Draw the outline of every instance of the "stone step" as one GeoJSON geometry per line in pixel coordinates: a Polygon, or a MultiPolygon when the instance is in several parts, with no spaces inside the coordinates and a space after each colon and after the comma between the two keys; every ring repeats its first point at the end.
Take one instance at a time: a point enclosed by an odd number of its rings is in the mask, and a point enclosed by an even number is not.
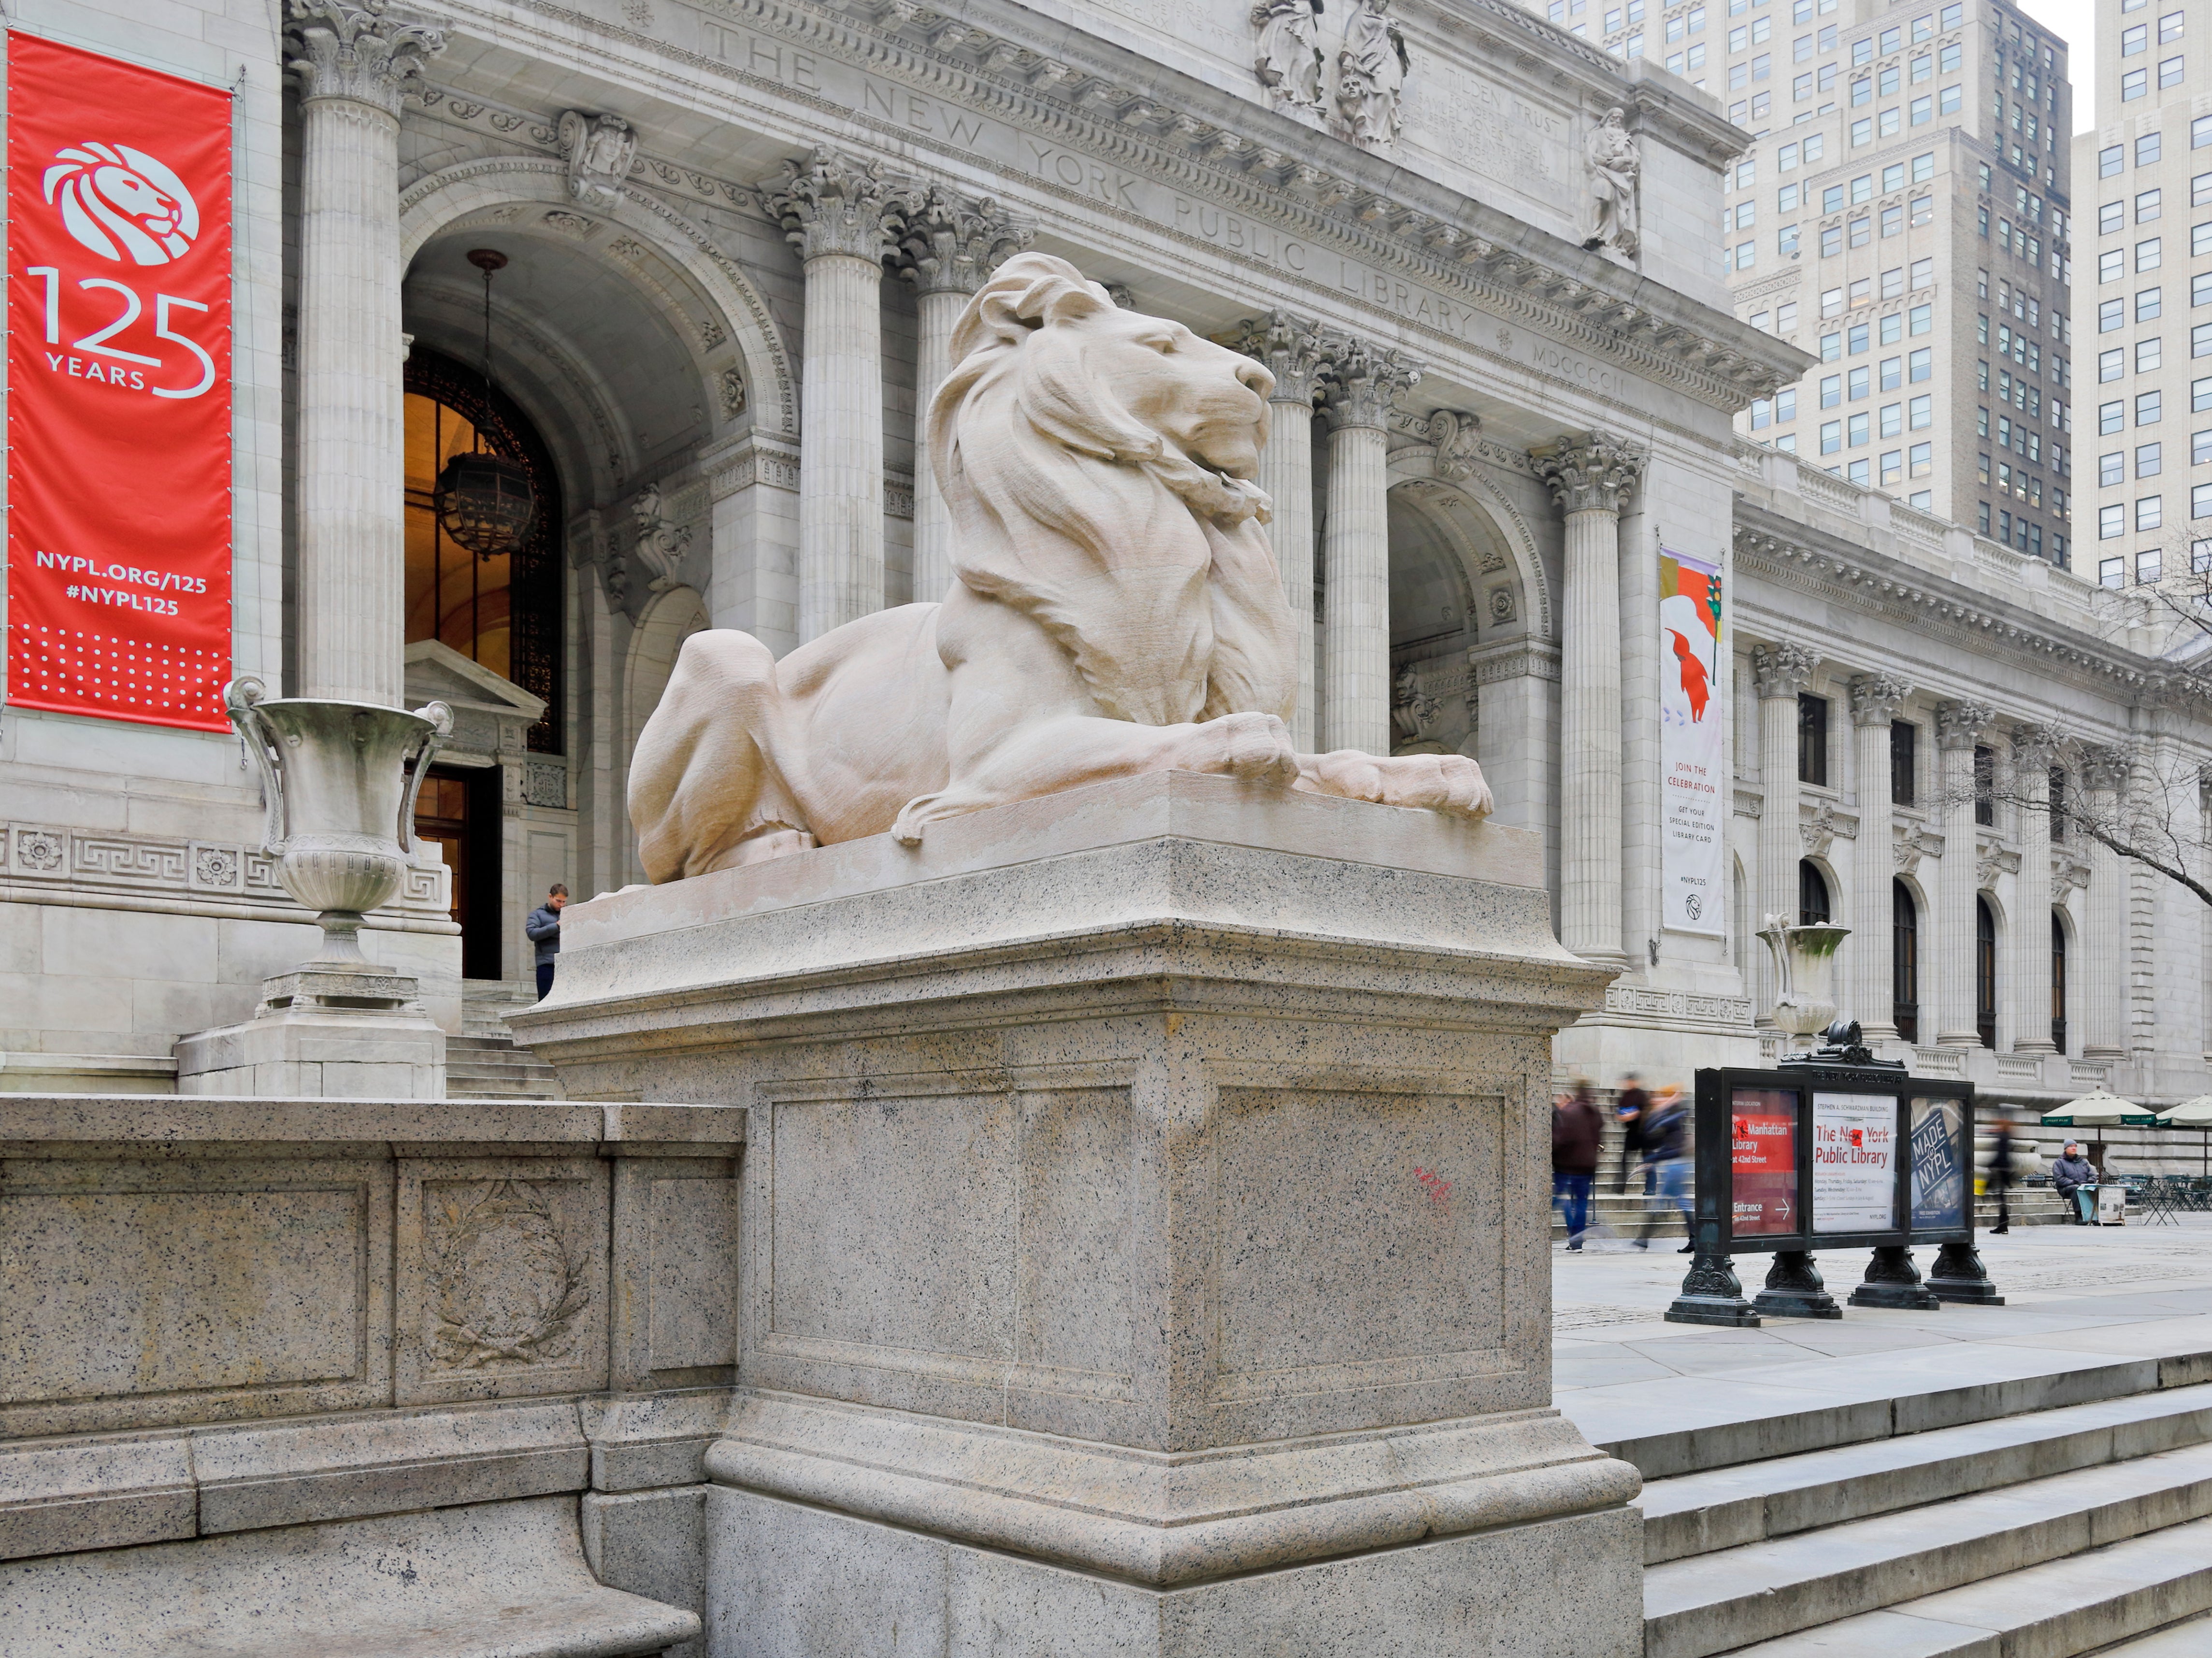
{"type": "Polygon", "coordinates": [[[1653,1565],[2070,1472],[2212,1442],[2212,1383],[2008,1417],[1653,1481],[1642,1494],[1646,1563],[1653,1565]]]}
{"type": "Polygon", "coordinates": [[[1931,1504],[1667,1563],[1647,1570],[1644,1586],[1646,1658],[1701,1658],[1933,1595],[2212,1515],[2212,1445],[2201,1444],[2109,1465],[2076,1470],[1931,1504]]]}
{"type": "Polygon", "coordinates": [[[1914,1385],[1924,1373],[1910,1354],[1895,1360],[1870,1359],[1854,1368],[1844,1385],[1813,1406],[1752,1414],[1724,1390],[1716,1396],[1709,1421],[1623,1436],[1613,1426],[1626,1418],[1614,1412],[1576,1408],[1582,1401],[1572,1393],[1561,1396],[1560,1405],[1601,1449],[1634,1464],[1650,1482],[1841,1446],[1865,1443],[2103,1400],[2112,1400],[2212,1382],[2212,1351],[2197,1350],[2034,1369],[2046,1362],[2024,1356],[2016,1369],[1994,1351],[1980,1357],[1998,1368],[1986,1379],[1932,1387],[1914,1385]]]}
{"type": "Polygon", "coordinates": [[[2212,1625],[2198,1615],[2212,1608],[2212,1520],[2200,1520],[2152,1532],[1799,1632],[1736,1648],[1730,1658],[2073,1658],[2095,1652],[2106,1658],[2200,1658],[2212,1649],[2212,1625]]]}

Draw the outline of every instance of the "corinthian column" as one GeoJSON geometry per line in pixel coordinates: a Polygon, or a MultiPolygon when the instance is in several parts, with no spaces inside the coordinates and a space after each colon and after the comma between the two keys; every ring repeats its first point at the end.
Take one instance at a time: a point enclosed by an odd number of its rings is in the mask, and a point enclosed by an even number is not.
{"type": "Polygon", "coordinates": [[[1268,530],[1284,590],[1298,625],[1298,698],[1291,728],[1299,750],[1310,751],[1316,744],[1312,434],[1314,401],[1326,361],[1326,345],[1316,324],[1296,319],[1285,311],[1244,321],[1236,349],[1260,361],[1275,378],[1270,402],[1271,434],[1261,457],[1259,482],[1273,503],[1268,530]]]}
{"type": "Polygon", "coordinates": [[[290,68],[302,83],[298,357],[300,694],[395,707],[401,701],[404,635],[402,270],[398,209],[398,134],[402,88],[444,45],[441,29],[388,16],[381,4],[335,0],[291,0],[290,68]]]}
{"type": "Polygon", "coordinates": [[[2006,990],[2013,1051],[2045,1054],[2057,1051],[2051,1038],[2052,986],[2051,844],[2048,786],[2051,746],[2050,736],[2037,726],[2016,726],[2011,736],[2016,839],[2021,866],[2014,888],[2006,990]]]}
{"type": "MultiPolygon", "coordinates": [[[[1758,835],[1755,916],[1749,918],[1749,931],[1757,932],[1772,914],[1794,925],[1799,917],[1798,868],[1803,849],[1800,820],[1798,699],[1818,663],[1815,653],[1801,644],[1783,643],[1754,648],[1753,664],[1759,711],[1762,802],[1758,835]]],[[[1764,948],[1746,954],[1758,962],[1761,989],[1756,1005],[1759,1023],[1771,1023],[1777,986],[1764,948]]]]}
{"type": "Polygon", "coordinates": [[[1331,341],[1326,377],[1330,443],[1324,555],[1327,665],[1322,740],[1328,748],[1387,755],[1389,750],[1389,616],[1386,422],[1393,398],[1418,382],[1421,371],[1394,350],[1382,350],[1353,340],[1331,341]]]}
{"type": "Polygon", "coordinates": [[[900,274],[915,285],[918,314],[914,449],[913,596],[916,602],[940,601],[952,584],[951,523],[934,472],[928,444],[929,410],[935,393],[949,369],[952,330],[967,303],[998,264],[1028,245],[1035,232],[1006,216],[990,199],[969,203],[934,186],[906,221],[900,274]]]}
{"type": "Polygon", "coordinates": [[[1859,826],[1853,853],[1850,915],[1854,932],[1850,943],[1851,965],[1845,1014],[1858,1020],[1868,1040],[1896,1040],[1893,970],[1894,853],[1893,849],[1890,759],[1891,728],[1912,689],[1908,683],[1884,673],[1856,677],[1850,685],[1850,711],[1854,726],[1856,796],[1859,826]]]}
{"type": "MultiPolygon", "coordinates": [[[[2109,847],[2088,835],[2079,835],[2088,865],[2089,877],[2081,914],[2086,971],[2075,976],[2082,1029],[2081,1054],[2084,1059],[2120,1062],[2127,1057],[2124,1018],[2124,936],[2126,909],[2118,859],[2109,847]]],[[[2094,750],[2085,756],[2087,820],[2109,829],[2118,825],[2128,768],[2125,755],[2112,750],[2094,750]]]]}
{"type": "Polygon", "coordinates": [[[1560,853],[1561,938],[1567,949],[1592,960],[1622,963],[1622,733],[1619,519],[1644,465],[1644,456],[1605,434],[1591,432],[1566,437],[1534,458],[1540,472],[1565,512],[1565,577],[1562,610],[1562,679],[1560,853]]]}
{"type": "Polygon", "coordinates": [[[799,504],[799,637],[802,644],[837,626],[883,608],[884,580],[883,398],[880,297],[882,260],[894,247],[911,193],[881,175],[880,166],[817,149],[805,165],[786,161],[784,173],[762,185],[763,202],[801,252],[805,277],[799,504]]]}
{"type": "Polygon", "coordinates": [[[1982,732],[1996,717],[1989,707],[1972,702],[1946,702],[1938,709],[1937,738],[1944,848],[1937,884],[1929,982],[1936,997],[1936,1043],[1948,1047],[1978,1046],[1975,1007],[1976,899],[1978,888],[1977,830],[1974,814],[1974,749],[1982,732]]]}

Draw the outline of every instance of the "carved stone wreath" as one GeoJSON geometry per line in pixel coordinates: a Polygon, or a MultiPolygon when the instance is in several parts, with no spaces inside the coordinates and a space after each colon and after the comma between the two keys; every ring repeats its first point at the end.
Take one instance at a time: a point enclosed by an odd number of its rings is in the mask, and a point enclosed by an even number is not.
{"type": "Polygon", "coordinates": [[[577,1320],[591,1302],[585,1260],[565,1238],[541,1183],[499,1180],[459,1190],[449,1187],[434,1212],[425,1191],[424,1258],[430,1293],[427,1337],[433,1360],[442,1370],[473,1370],[493,1364],[526,1365],[556,1361],[565,1357],[577,1320]]]}

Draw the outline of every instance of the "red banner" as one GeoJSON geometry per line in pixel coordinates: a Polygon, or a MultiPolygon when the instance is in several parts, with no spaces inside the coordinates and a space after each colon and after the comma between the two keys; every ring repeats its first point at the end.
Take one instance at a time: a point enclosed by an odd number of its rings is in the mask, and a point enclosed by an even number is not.
{"type": "Polygon", "coordinates": [[[223,730],[219,688],[231,674],[232,447],[232,97],[226,92],[14,32],[8,50],[8,700],[12,705],[167,726],[223,730]]]}

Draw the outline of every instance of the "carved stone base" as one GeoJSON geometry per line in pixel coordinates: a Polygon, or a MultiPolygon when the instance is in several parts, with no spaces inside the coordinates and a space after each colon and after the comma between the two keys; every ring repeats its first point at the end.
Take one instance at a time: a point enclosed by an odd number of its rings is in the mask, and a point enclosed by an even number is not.
{"type": "Polygon", "coordinates": [[[1850,1293],[1849,1305],[1909,1310],[1935,1310],[1942,1304],[1923,1282],[1908,1249],[1900,1246],[1876,1246],[1864,1280],[1850,1293]]]}
{"type": "Polygon", "coordinates": [[[1666,1321],[1755,1328],[1760,1321],[1756,1311],[1742,1297],[1741,1282],[1729,1256],[1701,1252],[1694,1256],[1680,1294],[1663,1315],[1666,1321]]]}
{"type": "Polygon", "coordinates": [[[415,976],[366,963],[356,967],[321,959],[264,980],[262,1001],[252,1020],[189,1034],[174,1044],[179,1094],[435,1100],[446,1096],[445,1032],[423,1011],[415,976]]]}
{"type": "Polygon", "coordinates": [[[1778,1251],[1762,1291],[1752,1302],[1753,1309],[1761,1315],[1836,1320],[1843,1317],[1841,1307],[1827,1291],[1810,1253],[1802,1251],[1778,1251]]]}
{"type": "Polygon", "coordinates": [[[1943,1244],[1927,1280],[1927,1288],[1941,1301],[1991,1306],[2004,1305],[1972,1242],[1953,1242],[1943,1244]]]}

